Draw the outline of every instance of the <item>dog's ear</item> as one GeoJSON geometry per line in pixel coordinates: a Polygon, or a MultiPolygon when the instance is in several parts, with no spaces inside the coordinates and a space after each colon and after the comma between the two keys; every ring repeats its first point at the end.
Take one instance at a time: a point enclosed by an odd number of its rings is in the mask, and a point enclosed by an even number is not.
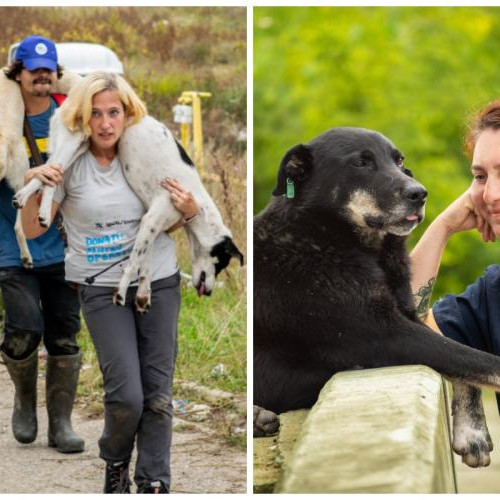
{"type": "Polygon", "coordinates": [[[295,146],[287,152],[281,162],[277,179],[277,185],[272,193],[275,197],[286,193],[287,185],[287,178],[294,182],[295,186],[298,187],[308,176],[312,163],[312,158],[311,153],[308,147],[300,143],[299,145],[295,146]]]}
{"type": "Polygon", "coordinates": [[[228,266],[231,258],[234,257],[238,258],[242,267],[244,260],[243,255],[236,246],[231,239],[227,235],[223,240],[223,241],[214,246],[211,250],[210,255],[213,257],[217,257],[218,262],[215,263],[215,272],[216,276],[224,269],[228,266]]]}

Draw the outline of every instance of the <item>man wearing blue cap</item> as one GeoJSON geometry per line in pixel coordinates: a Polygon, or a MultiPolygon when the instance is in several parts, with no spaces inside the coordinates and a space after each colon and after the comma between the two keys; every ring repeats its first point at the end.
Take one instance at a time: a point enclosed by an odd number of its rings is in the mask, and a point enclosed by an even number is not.
{"type": "MultiPolygon", "coordinates": [[[[46,401],[49,420],[48,444],[63,453],[84,451],[84,440],[72,430],[71,415],[82,357],[75,339],[80,328],[79,305],[76,292],[64,279],[64,243],[54,223],[45,234],[27,243],[33,259],[33,268],[23,268],[14,229],[16,212],[12,205],[13,191],[4,178],[0,183],[0,283],[5,315],[3,343],[0,347],[0,353],[15,386],[15,396],[12,426],[15,438],[22,443],[31,443],[36,439],[37,431],[36,403],[37,395],[36,387],[38,368],[38,346],[42,337],[48,353],[46,375],[46,401]]],[[[19,45],[13,62],[0,77],[18,82],[25,108],[24,140],[30,164],[25,180],[37,177],[45,183],[60,180],[62,174],[56,167],[46,166],[50,118],[64,97],[53,92],[62,73],[54,43],[43,37],[35,35],[25,38],[19,45]]],[[[20,130],[19,140],[23,140],[20,130]]]]}

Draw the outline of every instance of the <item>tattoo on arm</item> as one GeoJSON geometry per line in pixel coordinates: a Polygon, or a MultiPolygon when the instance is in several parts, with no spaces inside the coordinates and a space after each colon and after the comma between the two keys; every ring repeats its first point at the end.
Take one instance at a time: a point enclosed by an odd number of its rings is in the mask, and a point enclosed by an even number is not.
{"type": "Polygon", "coordinates": [[[420,287],[420,289],[414,294],[414,298],[418,317],[419,317],[421,321],[425,321],[428,315],[429,309],[430,300],[432,293],[432,291],[436,280],[435,276],[428,281],[426,285],[420,287]]]}

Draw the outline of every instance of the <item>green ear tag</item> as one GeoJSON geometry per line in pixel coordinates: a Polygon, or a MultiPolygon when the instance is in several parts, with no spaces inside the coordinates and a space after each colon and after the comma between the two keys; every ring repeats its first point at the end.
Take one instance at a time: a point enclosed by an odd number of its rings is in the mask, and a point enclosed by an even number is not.
{"type": "Polygon", "coordinates": [[[289,178],[287,178],[286,194],[286,198],[291,199],[293,199],[295,196],[294,181],[289,178]]]}

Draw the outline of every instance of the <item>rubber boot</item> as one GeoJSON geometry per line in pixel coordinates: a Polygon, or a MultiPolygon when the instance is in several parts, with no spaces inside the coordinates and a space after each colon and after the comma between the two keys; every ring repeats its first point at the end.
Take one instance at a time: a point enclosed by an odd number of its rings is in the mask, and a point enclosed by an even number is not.
{"type": "Polygon", "coordinates": [[[25,444],[33,442],[36,438],[37,434],[37,419],[36,412],[37,390],[38,358],[38,353],[36,349],[31,355],[22,360],[15,360],[9,357],[3,352],[0,353],[10,375],[15,387],[14,407],[12,417],[12,428],[15,439],[19,442],[25,444]]]}
{"type": "Polygon", "coordinates": [[[49,447],[54,447],[61,453],[83,452],[84,448],[84,440],[72,430],[71,417],[82,357],[82,353],[73,355],[57,356],[47,355],[46,380],[46,403],[49,421],[48,438],[49,447]]]}

